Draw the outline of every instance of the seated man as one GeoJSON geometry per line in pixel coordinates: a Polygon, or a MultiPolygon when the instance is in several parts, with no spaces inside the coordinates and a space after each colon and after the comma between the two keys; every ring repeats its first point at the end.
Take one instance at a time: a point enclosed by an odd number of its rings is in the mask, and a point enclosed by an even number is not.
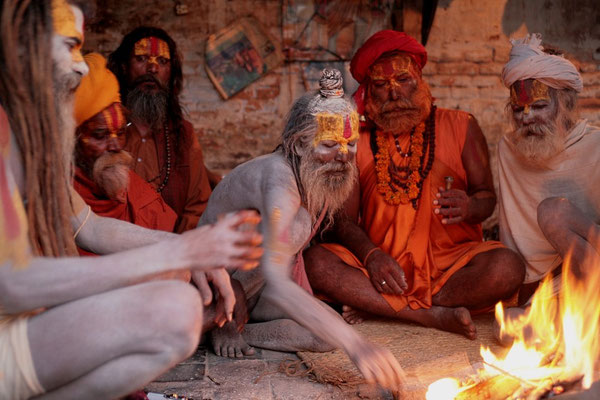
{"type": "Polygon", "coordinates": [[[360,135],[357,157],[359,181],[345,209],[347,216],[336,223],[336,239],[340,243],[313,247],[306,252],[307,273],[314,290],[345,306],[347,320],[354,320],[356,312],[414,321],[424,325],[459,333],[473,339],[477,333],[468,311],[486,308],[514,293],[523,280],[524,268],[518,256],[497,242],[483,242],[480,223],[494,211],[495,199],[486,141],[475,119],[466,112],[436,108],[428,87],[420,75],[427,58],[425,48],[405,33],[388,30],[376,33],[357,51],[351,63],[351,72],[361,85],[355,97],[360,111],[365,113],[367,123],[360,135]]]}
{"type": "MultiPolygon", "coordinates": [[[[75,169],[74,188],[97,215],[123,220],[147,228],[172,232],[178,216],[151,186],[130,169],[132,159],[130,155],[121,148],[125,138],[126,110],[121,104],[117,81],[111,71],[106,68],[106,60],[99,54],[93,53],[84,57],[90,73],[82,78],[80,85],[75,93],[74,114],[77,126],[77,137],[75,151],[75,169]]],[[[235,311],[240,311],[242,315],[235,315],[238,321],[246,318],[245,308],[239,304],[235,311]]],[[[239,283],[231,281],[237,297],[243,297],[239,283]]],[[[203,331],[215,326],[211,318],[205,318],[203,331]]],[[[191,280],[188,272],[170,276],[179,277],[185,281],[191,280]]],[[[220,316],[213,307],[204,311],[211,313],[218,320],[220,316]]],[[[92,255],[94,254],[78,248],[80,255],[92,255]]],[[[195,282],[202,288],[206,289],[203,282],[195,282]]],[[[208,289],[204,297],[211,297],[208,289]]],[[[217,289],[228,290],[227,286],[217,289]]],[[[214,285],[219,285],[220,281],[215,281],[214,285]]],[[[225,304],[218,303],[219,308],[225,304]]]]}
{"type": "Polygon", "coordinates": [[[138,27],[126,35],[119,46],[109,57],[109,67],[118,79],[123,103],[130,112],[131,125],[129,126],[124,147],[134,158],[133,170],[156,190],[178,215],[175,231],[179,233],[194,228],[205,209],[211,192],[211,186],[221,178],[208,171],[204,164],[202,150],[191,123],[185,119],[180,102],[180,97],[183,87],[182,61],[175,42],[163,29],[151,27],[138,27]]]}
{"type": "Polygon", "coordinates": [[[358,134],[358,116],[353,107],[343,96],[341,72],[335,70],[323,70],[320,93],[303,95],[292,107],[282,135],[282,143],[276,151],[244,163],[228,174],[216,188],[200,221],[200,225],[215,222],[220,214],[248,208],[258,210],[262,218],[261,230],[265,238],[265,252],[259,268],[252,273],[233,275],[242,285],[248,299],[252,319],[265,322],[246,325],[243,337],[228,325],[212,334],[216,353],[225,356],[240,356],[253,352],[247,344],[276,350],[289,351],[307,350],[326,351],[334,347],[343,348],[368,380],[375,380],[385,386],[393,387],[399,384],[401,371],[397,362],[389,352],[369,344],[357,334],[337,314],[313,297],[305,273],[301,252],[324,220],[329,227],[333,217],[349,194],[356,177],[354,159],[358,134]]]}
{"type": "Polygon", "coordinates": [[[81,83],[75,94],[74,114],[77,127],[76,134],[75,160],[76,166],[75,171],[74,188],[97,215],[115,218],[148,228],[173,232],[177,216],[156,191],[144,180],[131,170],[132,157],[121,148],[125,139],[126,111],[121,104],[118,83],[114,75],[106,67],[106,61],[100,54],[92,53],[84,57],[89,69],[89,74],[82,78],[81,83]]]}
{"type": "MultiPolygon", "coordinates": [[[[514,40],[509,62],[505,65],[502,75],[503,82],[510,90],[509,112],[515,129],[501,139],[498,149],[499,170],[500,238],[507,246],[520,254],[526,262],[526,278],[519,294],[519,304],[527,303],[542,278],[554,271],[558,272],[566,256],[570,253],[570,264],[572,272],[584,279],[589,268],[597,268],[600,234],[600,167],[600,130],[577,117],[577,93],[582,90],[582,81],[576,67],[562,56],[544,53],[540,35],[534,34],[520,40],[514,40]]],[[[556,279],[557,288],[560,280],[556,279]]]]}
{"type": "Polygon", "coordinates": [[[179,235],[146,229],[116,219],[100,217],[91,211],[72,187],[71,159],[73,153],[74,125],[71,114],[73,93],[87,69],[80,52],[83,39],[83,8],[90,2],[79,0],[26,1],[5,0],[0,7],[0,31],[11,34],[3,35],[0,62],[0,236],[0,398],[21,400],[36,397],[63,399],[115,399],[143,385],[195,352],[204,316],[198,290],[183,282],[155,279],[167,273],[223,271],[219,266],[252,267],[261,254],[259,234],[253,228],[259,217],[251,211],[228,215],[216,224],[179,235]],[[129,250],[104,257],[77,258],[76,245],[100,254],[129,250]],[[239,225],[249,225],[243,233],[238,230],[239,225]]]}

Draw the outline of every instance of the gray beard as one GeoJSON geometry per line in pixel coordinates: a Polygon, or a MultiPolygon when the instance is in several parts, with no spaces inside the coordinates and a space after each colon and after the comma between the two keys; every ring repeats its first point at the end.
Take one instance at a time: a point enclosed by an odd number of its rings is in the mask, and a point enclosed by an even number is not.
{"type": "Polygon", "coordinates": [[[340,210],[350,195],[358,175],[358,171],[354,162],[348,162],[344,163],[336,161],[324,164],[315,159],[311,152],[302,158],[300,169],[300,177],[306,196],[306,206],[313,221],[317,219],[325,204],[327,203],[327,213],[324,220],[326,228],[332,225],[336,212],[340,210]],[[331,175],[335,171],[344,173],[331,175]]]}
{"type": "Polygon", "coordinates": [[[518,127],[509,133],[508,137],[515,147],[521,159],[528,164],[537,167],[542,168],[547,167],[552,158],[553,158],[565,149],[565,144],[564,139],[566,135],[566,131],[561,124],[549,123],[545,123],[518,127]]]}
{"type": "Polygon", "coordinates": [[[126,102],[127,107],[130,112],[133,119],[148,125],[154,131],[161,130],[167,119],[168,93],[163,90],[159,90],[153,93],[143,90],[140,86],[136,86],[128,92],[126,102]]]}
{"type": "Polygon", "coordinates": [[[124,151],[114,153],[106,152],[95,161],[92,169],[91,178],[106,195],[110,199],[125,203],[129,180],[129,174],[132,158],[128,152],[124,151]]]}

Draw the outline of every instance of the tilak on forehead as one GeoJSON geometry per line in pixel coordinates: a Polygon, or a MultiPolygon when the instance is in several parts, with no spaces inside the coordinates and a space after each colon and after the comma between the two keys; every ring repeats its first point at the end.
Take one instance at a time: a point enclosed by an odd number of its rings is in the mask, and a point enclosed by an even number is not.
{"type": "Polygon", "coordinates": [[[81,48],[83,44],[84,37],[83,32],[83,20],[78,21],[71,5],[68,4],[66,0],[52,0],[51,6],[52,10],[53,26],[55,33],[62,36],[75,38],[79,40],[79,43],[74,46],[71,51],[73,62],[83,62],[83,57],[81,53],[81,48]]]}
{"type": "Polygon", "coordinates": [[[412,76],[414,73],[413,58],[406,54],[397,54],[392,56],[383,58],[372,65],[369,70],[369,76],[371,80],[387,80],[396,76],[406,73],[410,74],[412,76]]]}
{"type": "MultiPolygon", "coordinates": [[[[102,119],[102,122],[98,122],[101,124],[104,124],[109,132],[108,137],[117,139],[122,128],[125,125],[126,121],[123,111],[121,107],[116,105],[121,103],[115,103],[106,108],[99,113],[102,119]]],[[[90,132],[86,130],[83,136],[80,140],[84,143],[89,143],[89,136],[93,135],[93,128],[90,132]]]]}
{"type": "Polygon", "coordinates": [[[116,106],[116,103],[107,108],[102,111],[102,116],[103,116],[109,131],[109,137],[113,138],[117,138],[119,132],[124,125],[126,121],[121,107],[116,106]]]}
{"type": "Polygon", "coordinates": [[[164,41],[158,38],[154,37],[148,37],[142,39],[135,43],[134,48],[134,55],[139,56],[149,56],[148,62],[152,64],[158,64],[158,58],[162,57],[168,60],[172,59],[170,58],[170,52],[168,44],[164,41]]]}
{"type": "Polygon", "coordinates": [[[510,97],[511,104],[524,107],[524,113],[529,113],[529,109],[532,104],[540,100],[550,101],[549,87],[535,79],[518,80],[511,86],[510,97]]]}
{"type": "Polygon", "coordinates": [[[337,142],[340,146],[340,152],[345,153],[349,152],[348,151],[347,143],[358,140],[359,136],[359,117],[357,113],[353,112],[346,116],[322,112],[316,115],[317,125],[317,132],[314,139],[313,146],[315,147],[322,141],[328,140],[337,142]]]}

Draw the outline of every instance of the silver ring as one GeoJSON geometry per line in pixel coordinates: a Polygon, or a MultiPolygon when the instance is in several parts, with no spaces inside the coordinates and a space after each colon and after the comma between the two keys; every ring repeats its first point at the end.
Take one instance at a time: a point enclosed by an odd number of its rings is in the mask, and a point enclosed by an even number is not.
{"type": "Polygon", "coordinates": [[[384,279],[381,283],[381,285],[386,285],[386,281],[384,279]]]}

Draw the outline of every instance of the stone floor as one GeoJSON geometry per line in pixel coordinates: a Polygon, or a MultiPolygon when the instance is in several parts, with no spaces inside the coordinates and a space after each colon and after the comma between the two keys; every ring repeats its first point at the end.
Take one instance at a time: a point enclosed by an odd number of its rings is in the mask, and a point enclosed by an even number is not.
{"type": "Polygon", "coordinates": [[[393,399],[390,393],[369,385],[358,388],[346,388],[312,382],[303,365],[299,370],[288,369],[288,374],[280,371],[281,364],[293,367],[299,365],[299,359],[295,354],[256,349],[256,355],[239,359],[230,359],[217,356],[205,347],[201,346],[195,354],[147,386],[145,390],[165,394],[176,394],[180,397],[185,396],[194,400],[285,400],[368,399],[393,399]],[[298,376],[287,376],[295,371],[298,376]]]}

